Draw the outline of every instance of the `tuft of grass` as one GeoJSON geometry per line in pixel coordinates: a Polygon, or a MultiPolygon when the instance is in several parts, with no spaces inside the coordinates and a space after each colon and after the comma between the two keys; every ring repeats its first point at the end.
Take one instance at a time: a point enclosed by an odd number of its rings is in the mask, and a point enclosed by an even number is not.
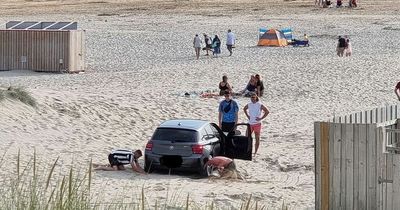
{"type": "Polygon", "coordinates": [[[9,99],[21,101],[21,102],[31,106],[35,108],[37,104],[35,98],[27,91],[24,88],[20,87],[13,87],[11,86],[6,89],[0,89],[0,101],[4,100],[5,98],[9,98],[9,99]]]}

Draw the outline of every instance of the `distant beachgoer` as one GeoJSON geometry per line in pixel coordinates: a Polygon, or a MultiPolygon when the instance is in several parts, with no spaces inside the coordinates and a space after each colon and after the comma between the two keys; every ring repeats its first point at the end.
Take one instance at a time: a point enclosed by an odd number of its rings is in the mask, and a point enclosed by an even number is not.
{"type": "Polygon", "coordinates": [[[257,154],[260,142],[261,127],[262,127],[261,121],[267,117],[269,113],[269,111],[259,100],[258,96],[254,93],[252,93],[251,98],[251,102],[246,105],[243,110],[249,121],[250,126],[251,128],[251,132],[254,132],[256,141],[255,144],[255,150],[254,154],[257,154]]]}
{"type": "Polygon", "coordinates": [[[194,48],[195,48],[196,57],[198,60],[200,55],[201,45],[202,41],[198,35],[199,34],[196,34],[193,41],[194,48]]]}
{"type": "Polygon", "coordinates": [[[219,107],[219,113],[218,118],[219,126],[223,132],[230,132],[235,129],[235,127],[238,121],[238,115],[239,107],[236,101],[233,100],[231,96],[231,92],[226,90],[224,94],[225,98],[224,100],[220,102],[219,107]]]}
{"type": "Polygon", "coordinates": [[[217,169],[221,178],[228,178],[243,179],[243,178],[239,173],[236,168],[236,166],[234,160],[227,157],[221,156],[216,156],[207,161],[204,167],[210,166],[211,167],[214,169],[217,169]]]}
{"type": "Polygon", "coordinates": [[[337,49],[337,54],[339,57],[343,57],[346,45],[346,39],[340,36],[339,35],[337,47],[336,51],[337,49]]]}
{"type": "Polygon", "coordinates": [[[211,51],[212,45],[212,41],[210,37],[206,34],[204,34],[204,41],[206,46],[205,48],[206,52],[206,56],[207,56],[209,55],[209,51],[211,51]]]}
{"type": "Polygon", "coordinates": [[[357,1],[355,0],[349,0],[349,7],[357,7],[357,1]]]}
{"type": "Polygon", "coordinates": [[[212,39],[213,55],[217,57],[219,56],[217,55],[221,53],[220,47],[221,45],[221,42],[218,36],[216,34],[213,40],[212,39]]]}
{"type": "Polygon", "coordinates": [[[228,78],[225,74],[222,78],[222,80],[219,84],[220,93],[219,91],[220,96],[223,96],[226,90],[227,91],[232,92],[232,89],[229,83],[228,82],[228,78]]]}
{"type": "Polygon", "coordinates": [[[241,93],[245,96],[250,96],[250,93],[254,92],[254,94],[257,90],[257,80],[254,75],[251,75],[251,77],[248,83],[245,88],[241,93]]]}
{"type": "Polygon", "coordinates": [[[309,41],[307,34],[304,34],[304,41],[309,41]]]}
{"type": "Polygon", "coordinates": [[[125,165],[131,165],[133,171],[143,174],[145,174],[145,172],[140,166],[138,162],[138,160],[142,155],[142,154],[141,150],[137,150],[133,152],[132,150],[122,149],[114,149],[116,150],[112,150],[110,154],[108,155],[109,165],[101,165],[93,164],[95,170],[115,171],[120,170],[125,170],[124,164],[125,165]]]}
{"type": "Polygon", "coordinates": [[[395,90],[396,97],[397,95],[399,102],[400,100],[400,82],[398,82],[396,86],[394,92],[395,90]]]}
{"type": "Polygon", "coordinates": [[[345,56],[347,57],[352,55],[352,47],[349,39],[347,39],[346,42],[345,52],[345,56]]]}
{"type": "Polygon", "coordinates": [[[337,0],[336,8],[337,7],[342,7],[342,0],[337,0]]]}
{"type": "Polygon", "coordinates": [[[260,97],[262,97],[264,93],[264,85],[262,79],[261,81],[261,76],[258,74],[256,74],[255,77],[257,82],[256,85],[257,83],[256,94],[260,97]]]}
{"type": "Polygon", "coordinates": [[[233,32],[229,29],[227,35],[227,39],[226,43],[228,51],[230,52],[230,56],[232,55],[233,51],[233,47],[235,44],[235,36],[233,32]]]}

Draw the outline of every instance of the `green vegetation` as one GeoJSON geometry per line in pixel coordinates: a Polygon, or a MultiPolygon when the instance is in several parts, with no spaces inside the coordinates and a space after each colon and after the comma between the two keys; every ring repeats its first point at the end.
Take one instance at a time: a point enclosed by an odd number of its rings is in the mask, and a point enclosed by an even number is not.
{"type": "MultiPolygon", "coordinates": [[[[136,210],[157,209],[161,210],[172,209],[188,210],[192,209],[207,210],[211,210],[226,209],[226,206],[219,206],[213,202],[201,205],[194,203],[190,198],[189,193],[186,198],[182,198],[177,194],[167,195],[165,199],[152,201],[145,196],[145,188],[143,186],[137,200],[129,203],[114,201],[116,203],[100,203],[91,199],[90,193],[92,181],[92,168],[89,162],[89,169],[82,174],[76,171],[71,167],[68,173],[63,175],[54,173],[55,169],[58,164],[58,159],[48,168],[48,172],[39,166],[35,152],[29,163],[22,163],[20,153],[18,151],[16,169],[10,169],[16,171],[15,176],[6,177],[0,181],[0,209],[31,210],[85,210],[104,209],[113,210],[132,209],[136,210]],[[22,164],[27,166],[22,168],[22,164]]],[[[242,210],[269,209],[265,206],[260,206],[259,203],[254,201],[251,195],[236,208],[242,210]]],[[[6,157],[6,153],[0,158],[0,170],[5,171],[4,157],[6,157]]],[[[283,210],[289,209],[283,204],[281,208],[283,210]]],[[[119,198],[124,196],[115,196],[119,198]]]]}
{"type": "Polygon", "coordinates": [[[6,89],[1,89],[0,87],[0,101],[1,101],[7,98],[9,99],[21,101],[21,102],[31,106],[35,108],[37,104],[35,99],[31,96],[31,94],[21,87],[13,87],[11,86],[6,89]]]}

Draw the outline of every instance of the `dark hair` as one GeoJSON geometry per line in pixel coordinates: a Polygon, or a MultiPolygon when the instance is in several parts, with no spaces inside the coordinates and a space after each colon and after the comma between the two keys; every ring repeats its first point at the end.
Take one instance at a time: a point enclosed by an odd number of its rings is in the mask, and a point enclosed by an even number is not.
{"type": "Polygon", "coordinates": [[[133,153],[135,153],[141,156],[143,155],[141,150],[137,150],[133,153]]]}
{"type": "Polygon", "coordinates": [[[230,91],[229,90],[225,90],[224,93],[224,95],[230,95],[230,91]]]}
{"type": "Polygon", "coordinates": [[[225,80],[223,79],[227,79],[229,78],[225,75],[223,75],[222,78],[223,82],[225,80]]]}

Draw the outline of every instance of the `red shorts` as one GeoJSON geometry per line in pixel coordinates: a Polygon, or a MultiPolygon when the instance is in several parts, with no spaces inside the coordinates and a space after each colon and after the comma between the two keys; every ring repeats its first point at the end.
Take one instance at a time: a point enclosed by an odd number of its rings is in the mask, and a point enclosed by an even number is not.
{"type": "Polygon", "coordinates": [[[261,123],[257,123],[259,124],[254,124],[250,125],[251,131],[252,132],[254,132],[256,134],[260,134],[261,132],[261,123]]]}

